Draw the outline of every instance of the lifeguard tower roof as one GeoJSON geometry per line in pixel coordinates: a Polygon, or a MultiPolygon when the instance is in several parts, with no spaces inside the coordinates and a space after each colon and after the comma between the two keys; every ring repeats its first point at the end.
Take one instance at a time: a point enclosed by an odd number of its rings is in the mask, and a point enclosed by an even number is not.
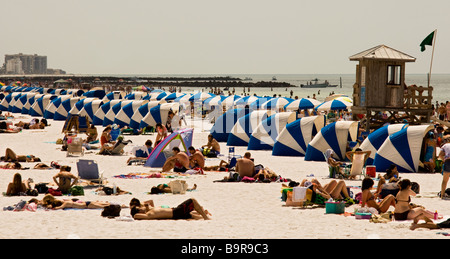
{"type": "Polygon", "coordinates": [[[400,51],[394,49],[385,45],[379,45],[377,46],[369,49],[356,54],[349,57],[350,61],[356,61],[366,59],[384,60],[389,61],[387,60],[394,61],[415,62],[416,58],[413,57],[400,51]]]}

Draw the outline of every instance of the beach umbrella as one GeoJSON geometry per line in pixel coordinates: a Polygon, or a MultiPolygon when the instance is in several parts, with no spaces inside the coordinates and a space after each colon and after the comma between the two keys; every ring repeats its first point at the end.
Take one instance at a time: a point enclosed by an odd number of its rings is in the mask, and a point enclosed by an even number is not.
{"type": "Polygon", "coordinates": [[[45,108],[51,103],[49,102],[54,99],[58,97],[55,95],[49,94],[45,94],[36,100],[31,107],[29,111],[29,114],[32,116],[38,116],[42,117],[44,114],[45,108]]]}
{"type": "Polygon", "coordinates": [[[244,116],[249,113],[249,109],[237,108],[239,109],[231,109],[226,111],[225,113],[218,117],[210,131],[210,132],[213,136],[218,142],[226,142],[228,141],[228,137],[232,129],[238,120],[240,118],[244,116]]]}
{"type": "Polygon", "coordinates": [[[139,128],[150,127],[148,126],[155,127],[156,127],[156,123],[160,123],[164,125],[167,123],[168,116],[169,110],[176,111],[178,110],[179,105],[178,103],[165,103],[158,105],[150,109],[148,113],[144,116],[139,125],[139,128]]]}
{"type": "Polygon", "coordinates": [[[243,106],[248,105],[255,101],[259,99],[260,97],[252,95],[248,95],[250,96],[245,96],[240,98],[236,100],[235,99],[234,105],[239,106],[243,106]]]}
{"type": "Polygon", "coordinates": [[[149,102],[142,105],[136,110],[130,119],[129,127],[135,129],[139,129],[139,126],[142,119],[146,116],[150,109],[154,107],[159,105],[160,103],[164,103],[164,101],[149,101],[149,102]]]}
{"type": "Polygon", "coordinates": [[[226,97],[221,95],[216,95],[218,96],[210,97],[208,98],[203,101],[204,106],[209,109],[214,106],[220,106],[222,102],[226,97]]]}
{"type": "Polygon", "coordinates": [[[93,121],[94,115],[103,104],[103,100],[95,99],[85,104],[78,114],[81,116],[88,116],[88,120],[89,120],[91,124],[93,121]]]}
{"type": "Polygon", "coordinates": [[[167,101],[172,101],[179,97],[185,96],[187,94],[183,93],[173,92],[175,93],[171,93],[164,97],[164,100],[167,101]]]}
{"type": "Polygon", "coordinates": [[[227,146],[247,146],[251,135],[253,131],[263,120],[267,119],[270,115],[271,111],[265,110],[255,110],[238,119],[237,121],[231,130],[227,140],[227,146]]]}
{"type": "Polygon", "coordinates": [[[68,116],[69,112],[81,98],[82,97],[72,97],[70,98],[65,100],[61,102],[61,103],[57,109],[54,113],[53,120],[61,121],[62,120],[66,120],[68,116]]]}
{"type": "Polygon", "coordinates": [[[305,156],[305,161],[325,161],[324,152],[328,149],[333,150],[333,157],[338,160],[345,160],[346,149],[348,142],[355,142],[357,139],[359,127],[359,122],[355,121],[338,121],[327,125],[320,130],[308,145],[305,156]]]}
{"type": "Polygon", "coordinates": [[[136,110],[137,112],[138,108],[145,104],[149,102],[148,100],[133,100],[133,101],[127,104],[120,109],[115,116],[114,121],[114,123],[118,125],[121,128],[125,126],[129,126],[131,119],[136,110]]]}
{"type": "Polygon", "coordinates": [[[344,101],[336,100],[332,100],[330,101],[324,102],[316,107],[315,109],[318,111],[340,110],[346,110],[347,108],[352,106],[352,103],[351,103],[344,101]]]}
{"type": "Polygon", "coordinates": [[[249,104],[250,109],[255,110],[260,109],[262,104],[266,102],[271,99],[273,98],[271,97],[262,97],[258,98],[258,99],[254,101],[249,104]]]}
{"type": "MultiPolygon", "coordinates": [[[[47,107],[46,108],[44,112],[44,116],[42,116],[46,119],[53,119],[55,113],[63,101],[67,100],[71,98],[71,95],[62,95],[58,97],[51,101],[50,105],[47,107]]],[[[36,95],[36,93],[33,94],[36,95]]]]}
{"type": "Polygon", "coordinates": [[[396,165],[399,172],[418,172],[418,170],[422,148],[423,139],[428,132],[434,130],[434,125],[416,125],[406,127],[388,137],[378,150],[375,156],[373,164],[376,166],[376,171],[383,172],[387,170],[392,164],[396,165]]]}
{"type": "Polygon", "coordinates": [[[278,112],[280,113],[275,113],[266,119],[261,122],[251,134],[247,149],[250,150],[272,150],[275,142],[280,132],[284,129],[287,124],[292,122],[296,120],[296,112],[278,112]]]}
{"type": "Polygon", "coordinates": [[[277,97],[269,100],[262,104],[260,108],[262,109],[275,110],[282,109],[288,104],[293,101],[293,99],[284,97],[277,97]]]}
{"type": "Polygon", "coordinates": [[[111,109],[105,114],[102,125],[105,127],[114,123],[114,120],[116,115],[120,110],[122,107],[134,101],[132,100],[121,100],[120,102],[111,107],[111,109]]]}
{"type": "Polygon", "coordinates": [[[166,92],[159,92],[157,93],[152,93],[150,96],[150,100],[153,101],[157,101],[161,100],[168,95],[166,92]]]}
{"type": "Polygon", "coordinates": [[[242,98],[241,96],[237,95],[231,95],[229,96],[228,96],[221,102],[222,106],[227,108],[231,107],[235,105],[235,101],[237,101],[237,100],[242,98]]]}
{"type": "Polygon", "coordinates": [[[189,98],[189,101],[193,102],[202,101],[203,101],[209,98],[209,97],[213,97],[217,95],[215,95],[210,93],[199,92],[195,94],[189,98]]]}
{"type": "Polygon", "coordinates": [[[316,107],[322,103],[322,102],[316,100],[311,98],[303,98],[292,101],[283,108],[287,111],[298,110],[308,109],[312,109],[316,107]]]}
{"type": "Polygon", "coordinates": [[[350,98],[346,96],[341,96],[343,97],[337,97],[333,100],[345,101],[346,102],[353,103],[353,100],[350,98]]]}
{"type": "Polygon", "coordinates": [[[122,99],[115,99],[108,102],[106,102],[102,105],[100,107],[94,114],[93,123],[95,125],[103,125],[103,121],[105,116],[112,107],[122,101],[122,99]]]}
{"type": "Polygon", "coordinates": [[[323,128],[326,122],[326,117],[322,115],[320,116],[314,116],[304,117],[297,120],[286,125],[286,127],[281,131],[276,140],[273,147],[272,155],[277,156],[305,156],[306,152],[307,146],[311,141],[316,134],[323,128]]]}
{"type": "Polygon", "coordinates": [[[152,93],[160,93],[165,92],[161,89],[155,89],[150,92],[152,93]]]}
{"type": "Polygon", "coordinates": [[[174,99],[174,102],[184,103],[188,103],[190,98],[192,97],[192,94],[186,94],[182,96],[180,96],[174,99]]]}
{"type": "Polygon", "coordinates": [[[106,104],[107,101],[119,99],[123,99],[124,98],[122,92],[118,91],[115,91],[107,93],[103,99],[106,104]]]}
{"type": "Polygon", "coordinates": [[[361,143],[360,148],[361,150],[366,151],[371,151],[371,153],[369,157],[366,162],[366,165],[372,165],[376,154],[378,150],[387,138],[391,135],[409,126],[407,125],[409,124],[391,124],[382,127],[376,130],[369,134],[365,140],[361,143]]]}

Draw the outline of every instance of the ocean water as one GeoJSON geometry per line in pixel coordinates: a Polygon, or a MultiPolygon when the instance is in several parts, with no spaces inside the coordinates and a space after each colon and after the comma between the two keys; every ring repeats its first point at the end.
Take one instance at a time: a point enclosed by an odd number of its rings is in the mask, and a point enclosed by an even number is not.
{"type": "MultiPolygon", "coordinates": [[[[253,79],[247,82],[272,81],[272,77],[276,77],[276,82],[287,82],[297,87],[283,88],[262,88],[254,87],[250,88],[250,95],[255,94],[259,96],[272,96],[275,94],[289,97],[291,89],[293,92],[293,96],[297,96],[300,98],[312,97],[314,93],[317,100],[322,101],[333,91],[337,94],[344,94],[351,96],[353,92],[353,85],[356,79],[355,74],[229,74],[225,75],[164,75],[168,76],[226,76],[237,77],[243,79],[248,77],[253,79]],[[305,84],[309,81],[318,78],[320,83],[327,80],[334,85],[338,85],[337,87],[323,88],[301,88],[300,85],[305,84]],[[339,85],[342,78],[342,89],[339,85]]],[[[433,103],[450,101],[450,74],[432,74],[431,81],[431,86],[433,86],[433,103]]],[[[427,74],[407,74],[405,77],[405,83],[408,85],[427,86],[427,74]]],[[[194,93],[201,90],[198,88],[191,88],[183,87],[181,91],[185,92],[194,93]]],[[[243,94],[243,88],[235,88],[235,94],[239,95],[243,94]]],[[[249,93],[246,87],[245,92],[249,93]]]]}

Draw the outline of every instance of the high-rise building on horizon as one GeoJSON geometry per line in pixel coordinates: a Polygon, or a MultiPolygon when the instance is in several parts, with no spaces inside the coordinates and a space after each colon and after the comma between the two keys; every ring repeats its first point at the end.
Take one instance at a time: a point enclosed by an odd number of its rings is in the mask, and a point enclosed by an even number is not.
{"type": "Polygon", "coordinates": [[[58,69],[51,69],[47,68],[47,56],[42,56],[35,54],[27,54],[20,53],[16,54],[5,54],[5,62],[1,68],[0,66],[0,74],[51,74],[55,73],[61,74],[65,74],[65,71],[58,69]]]}

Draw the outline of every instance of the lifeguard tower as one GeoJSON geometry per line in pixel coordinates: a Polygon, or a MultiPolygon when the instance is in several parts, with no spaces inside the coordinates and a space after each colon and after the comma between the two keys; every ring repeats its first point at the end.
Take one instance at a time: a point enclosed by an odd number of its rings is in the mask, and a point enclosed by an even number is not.
{"type": "Polygon", "coordinates": [[[405,66],[406,62],[415,62],[415,58],[409,55],[384,45],[380,45],[349,57],[350,61],[360,61],[356,68],[356,81],[353,87],[353,104],[352,111],[354,118],[361,117],[361,115],[366,115],[365,130],[380,128],[384,123],[402,123],[406,122],[413,125],[416,124],[429,123],[432,112],[432,86],[426,87],[412,85],[406,87],[405,80],[405,66]]]}

